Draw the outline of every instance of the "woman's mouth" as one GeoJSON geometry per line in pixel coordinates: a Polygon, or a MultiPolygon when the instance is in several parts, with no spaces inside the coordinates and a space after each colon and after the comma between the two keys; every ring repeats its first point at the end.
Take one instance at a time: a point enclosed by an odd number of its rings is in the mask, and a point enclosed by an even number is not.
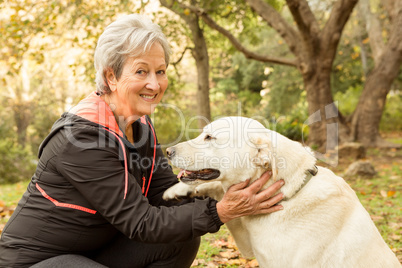
{"type": "Polygon", "coordinates": [[[157,96],[159,94],[152,95],[148,95],[140,94],[140,98],[141,97],[147,100],[154,100],[157,96]]]}

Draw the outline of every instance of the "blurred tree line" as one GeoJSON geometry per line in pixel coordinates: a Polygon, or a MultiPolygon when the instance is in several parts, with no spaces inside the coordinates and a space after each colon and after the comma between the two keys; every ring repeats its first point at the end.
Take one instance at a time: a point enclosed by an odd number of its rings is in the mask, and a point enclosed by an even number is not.
{"type": "Polygon", "coordinates": [[[94,79],[93,54],[97,38],[106,26],[122,14],[145,13],[161,26],[171,43],[173,52],[169,74],[170,84],[161,106],[157,108],[153,118],[161,144],[168,144],[194,137],[201,127],[218,116],[237,115],[253,117],[262,121],[290,138],[300,140],[308,135],[310,144],[317,147],[326,146],[326,125],[330,122],[324,119],[313,124],[305,121],[320,112],[324,118],[328,108],[338,116],[329,119],[339,124],[341,141],[359,141],[372,146],[385,145],[379,135],[380,131],[402,131],[401,87],[402,83],[401,65],[402,57],[402,5],[400,0],[328,0],[316,1],[294,0],[238,0],[224,1],[212,0],[202,1],[192,0],[128,1],[124,0],[102,1],[61,1],[12,0],[0,2],[0,117],[0,183],[28,179],[35,168],[37,148],[59,115],[95,89],[94,79]],[[309,125],[303,133],[303,124],[309,125]]]}

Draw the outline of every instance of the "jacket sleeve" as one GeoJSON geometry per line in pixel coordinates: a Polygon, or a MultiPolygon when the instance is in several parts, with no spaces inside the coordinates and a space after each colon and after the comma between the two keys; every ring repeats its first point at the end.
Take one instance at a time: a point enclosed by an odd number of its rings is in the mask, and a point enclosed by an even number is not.
{"type": "Polygon", "coordinates": [[[216,209],[216,201],[212,199],[196,200],[192,203],[170,207],[162,206],[158,207],[150,205],[147,198],[143,196],[140,187],[133,176],[129,173],[126,198],[124,200],[125,184],[125,174],[124,163],[119,156],[120,147],[116,148],[117,141],[114,146],[107,146],[108,142],[114,138],[96,128],[88,127],[84,129],[72,129],[66,136],[66,141],[57,160],[58,170],[91,204],[106,220],[131,239],[151,243],[159,243],[189,240],[209,232],[217,232],[221,224],[216,209]]]}

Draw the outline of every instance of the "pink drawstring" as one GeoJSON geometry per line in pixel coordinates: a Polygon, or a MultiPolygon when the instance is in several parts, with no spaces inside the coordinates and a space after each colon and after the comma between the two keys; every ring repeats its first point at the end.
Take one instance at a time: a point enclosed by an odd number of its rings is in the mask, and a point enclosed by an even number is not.
{"type": "Polygon", "coordinates": [[[150,185],[153,173],[155,161],[156,153],[156,137],[155,132],[151,124],[148,122],[149,125],[152,131],[154,139],[154,144],[153,161],[151,171],[148,184],[147,189],[145,195],[146,197],[150,186],[150,185]]]}
{"type": "Polygon", "coordinates": [[[118,140],[122,148],[124,157],[125,175],[125,184],[124,199],[126,198],[128,186],[128,174],[127,161],[125,148],[124,144],[118,135],[112,131],[106,128],[103,128],[113,134],[118,140]]]}
{"type": "MultiPolygon", "coordinates": [[[[119,136],[114,132],[106,128],[103,128],[113,134],[119,141],[120,144],[122,148],[124,157],[125,175],[125,184],[124,199],[126,198],[128,185],[128,174],[127,161],[125,148],[124,144],[119,136]]],[[[154,146],[153,159],[150,176],[145,194],[145,198],[147,196],[151,181],[155,164],[156,152],[156,137],[155,132],[151,124],[148,121],[148,124],[150,127],[152,131],[154,139],[154,146]]],[[[143,179],[143,194],[145,189],[145,187],[144,189],[145,183],[145,176],[143,179]]]]}

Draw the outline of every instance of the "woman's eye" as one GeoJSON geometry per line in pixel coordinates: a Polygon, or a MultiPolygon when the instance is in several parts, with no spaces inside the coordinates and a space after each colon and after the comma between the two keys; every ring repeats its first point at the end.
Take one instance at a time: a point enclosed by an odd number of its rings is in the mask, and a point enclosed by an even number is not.
{"type": "Polygon", "coordinates": [[[136,73],[140,75],[142,75],[146,74],[146,71],[142,70],[138,70],[136,73]]]}
{"type": "Polygon", "coordinates": [[[157,74],[161,74],[162,75],[166,74],[166,71],[165,70],[161,70],[157,72],[157,74]]]}

